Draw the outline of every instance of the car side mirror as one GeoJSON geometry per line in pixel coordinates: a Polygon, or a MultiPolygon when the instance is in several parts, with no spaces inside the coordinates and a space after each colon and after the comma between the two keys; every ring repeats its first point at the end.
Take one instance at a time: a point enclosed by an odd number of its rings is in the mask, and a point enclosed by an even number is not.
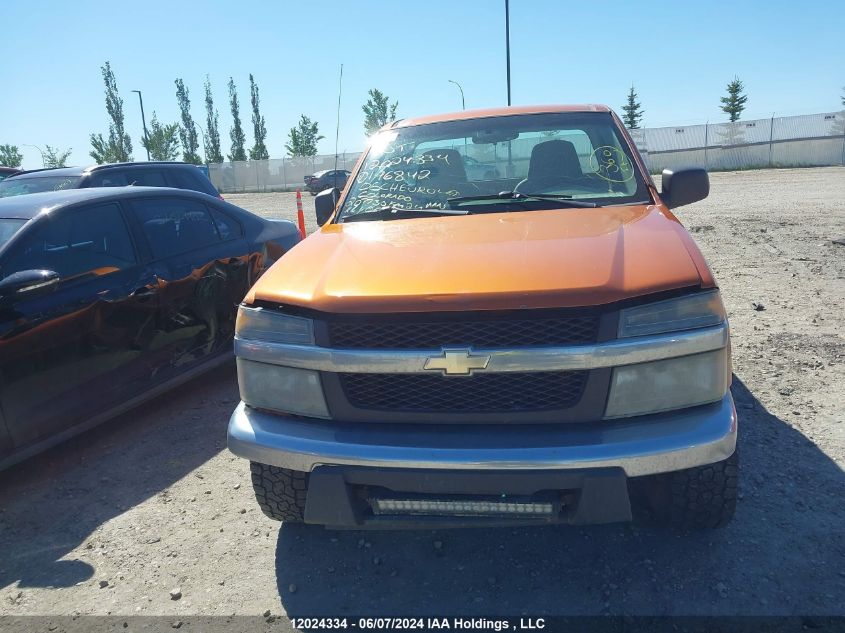
{"type": "Polygon", "coordinates": [[[325,224],[331,216],[334,211],[340,196],[340,191],[336,188],[330,188],[319,193],[315,198],[315,208],[317,223],[321,226],[325,224]]]}
{"type": "Polygon", "coordinates": [[[0,300],[13,303],[19,300],[32,298],[53,292],[59,284],[60,278],[57,272],[45,270],[27,270],[14,273],[0,281],[0,300]]]}
{"type": "Polygon", "coordinates": [[[675,171],[664,169],[662,173],[662,185],[661,200],[671,209],[702,200],[709,195],[709,178],[706,170],[699,168],[690,168],[675,171]]]}

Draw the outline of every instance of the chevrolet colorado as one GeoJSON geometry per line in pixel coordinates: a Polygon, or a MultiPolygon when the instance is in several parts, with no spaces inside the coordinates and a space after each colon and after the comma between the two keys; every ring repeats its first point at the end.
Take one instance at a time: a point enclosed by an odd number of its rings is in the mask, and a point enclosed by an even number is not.
{"type": "Polygon", "coordinates": [[[702,199],[710,192],[707,173],[699,168],[664,172],[659,192],[623,125],[609,108],[594,105],[499,108],[393,122],[372,137],[344,191],[325,190],[314,200],[321,228],[280,260],[253,286],[239,309],[235,342],[241,402],[229,420],[229,450],[249,460],[258,505],[272,519],[337,527],[470,526],[502,524],[599,523],[631,520],[631,498],[644,498],[657,516],[683,529],[722,527],[734,516],[738,476],[737,417],[730,393],[731,371],[728,323],[717,285],[697,246],[670,209],[702,199]],[[494,165],[497,169],[469,178],[467,160],[494,165]]]}

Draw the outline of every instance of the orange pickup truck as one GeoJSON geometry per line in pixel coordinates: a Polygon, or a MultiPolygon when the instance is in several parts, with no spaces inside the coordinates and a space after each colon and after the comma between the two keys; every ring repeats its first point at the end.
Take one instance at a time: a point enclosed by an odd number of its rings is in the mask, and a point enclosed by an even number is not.
{"type": "Polygon", "coordinates": [[[239,310],[235,345],[242,402],[230,418],[229,450],[249,460],[258,504],[273,519],[338,527],[474,526],[502,524],[601,523],[631,520],[633,503],[650,506],[653,515],[683,529],[721,527],[735,511],[738,473],[737,419],[729,388],[731,380],[729,328],[716,282],[694,241],[670,210],[708,196],[708,175],[701,169],[664,171],[659,192],[622,123],[607,107],[590,105],[503,108],[397,121],[373,136],[344,190],[328,189],[314,199],[320,228],[273,266],[250,291],[239,310]],[[495,166],[468,178],[467,161],[495,166]]]}

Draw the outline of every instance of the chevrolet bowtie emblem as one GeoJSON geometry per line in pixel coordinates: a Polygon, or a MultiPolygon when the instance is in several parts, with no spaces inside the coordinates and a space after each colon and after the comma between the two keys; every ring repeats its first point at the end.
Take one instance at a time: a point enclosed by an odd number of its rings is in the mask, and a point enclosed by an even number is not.
{"type": "Polygon", "coordinates": [[[487,368],[491,358],[489,355],[473,355],[468,347],[460,349],[444,349],[441,355],[430,357],[425,361],[424,370],[440,370],[444,375],[459,376],[468,376],[472,374],[473,370],[482,370],[487,368]]]}

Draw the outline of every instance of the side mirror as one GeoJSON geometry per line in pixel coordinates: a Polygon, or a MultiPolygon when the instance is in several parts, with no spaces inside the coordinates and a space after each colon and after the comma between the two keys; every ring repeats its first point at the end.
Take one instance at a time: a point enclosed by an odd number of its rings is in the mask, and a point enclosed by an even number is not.
{"type": "Polygon", "coordinates": [[[336,188],[330,188],[319,193],[315,198],[315,208],[317,223],[321,226],[325,224],[331,216],[334,211],[340,196],[340,191],[336,188]]]}
{"type": "Polygon", "coordinates": [[[27,299],[48,294],[56,289],[60,280],[58,273],[46,270],[27,270],[11,274],[0,281],[0,300],[14,302],[20,299],[27,299]]]}
{"type": "Polygon", "coordinates": [[[662,171],[662,186],[661,199],[670,209],[696,202],[705,198],[709,195],[709,178],[706,170],[699,168],[691,168],[674,171],[666,169],[662,171]]]}

